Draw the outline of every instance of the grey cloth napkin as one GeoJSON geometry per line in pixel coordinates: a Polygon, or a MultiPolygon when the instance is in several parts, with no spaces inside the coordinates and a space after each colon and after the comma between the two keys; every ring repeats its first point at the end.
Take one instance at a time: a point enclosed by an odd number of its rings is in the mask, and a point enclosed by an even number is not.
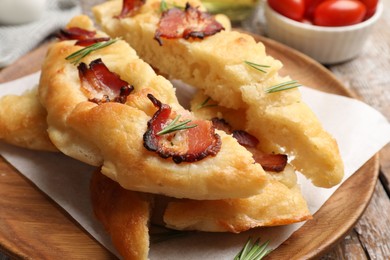
{"type": "Polygon", "coordinates": [[[51,34],[57,30],[65,26],[73,16],[81,13],[81,9],[79,0],[48,0],[47,2],[46,9],[42,17],[38,20],[30,23],[19,25],[0,25],[0,68],[8,65],[37,46],[40,43],[51,34]]]}

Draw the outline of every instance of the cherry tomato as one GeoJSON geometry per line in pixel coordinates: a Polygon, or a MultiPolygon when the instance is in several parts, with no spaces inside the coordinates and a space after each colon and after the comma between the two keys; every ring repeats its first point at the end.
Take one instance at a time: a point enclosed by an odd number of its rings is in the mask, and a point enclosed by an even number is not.
{"type": "Polygon", "coordinates": [[[366,6],[362,2],[354,0],[327,0],[318,5],[314,13],[314,24],[322,26],[344,26],[351,25],[359,23],[364,20],[366,13],[366,6]]]}
{"type": "Polygon", "coordinates": [[[294,20],[301,21],[303,17],[304,13],[304,0],[268,0],[268,3],[271,8],[282,15],[294,20]]]}
{"type": "Polygon", "coordinates": [[[324,0],[304,0],[304,4],[305,8],[304,17],[309,20],[312,20],[314,15],[314,12],[316,8],[320,3],[326,1],[324,0]]]}
{"type": "Polygon", "coordinates": [[[360,0],[360,2],[361,2],[366,6],[367,10],[366,16],[365,19],[366,19],[372,16],[375,12],[377,7],[378,1],[379,0],[360,0]]]}

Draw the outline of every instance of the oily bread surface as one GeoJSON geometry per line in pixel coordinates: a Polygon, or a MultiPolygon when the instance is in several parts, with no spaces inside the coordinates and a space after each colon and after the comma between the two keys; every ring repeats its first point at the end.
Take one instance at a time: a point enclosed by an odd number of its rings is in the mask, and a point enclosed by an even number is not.
{"type": "Polygon", "coordinates": [[[151,195],[126,190],[120,187],[118,183],[114,182],[97,170],[93,173],[90,184],[91,202],[96,217],[102,224],[111,237],[113,244],[118,251],[125,259],[136,260],[148,259],[149,245],[149,221],[151,208],[153,199],[151,195]]]}
{"type": "Polygon", "coordinates": [[[37,94],[37,86],[20,95],[9,95],[5,96],[0,99],[0,139],[8,143],[18,146],[34,150],[53,151],[58,151],[49,138],[47,133],[46,112],[39,102],[37,94]]]}
{"type": "Polygon", "coordinates": [[[264,189],[262,193],[258,195],[243,199],[234,199],[203,201],[189,200],[185,199],[169,203],[164,215],[164,219],[168,227],[181,230],[195,230],[215,232],[232,232],[237,233],[257,227],[285,225],[305,220],[310,219],[311,215],[307,207],[307,204],[302,195],[299,186],[296,185],[290,188],[278,181],[271,181],[264,189]]]}
{"type": "MultiPolygon", "coordinates": [[[[221,19],[226,30],[201,40],[163,39],[163,46],[159,46],[158,42],[153,38],[161,15],[159,0],[146,1],[135,16],[123,19],[113,18],[121,11],[122,1],[110,1],[98,6],[93,9],[96,19],[102,26],[104,31],[114,37],[123,37],[137,52],[140,57],[164,74],[168,75],[173,78],[180,79],[205,91],[207,95],[218,101],[224,106],[234,108],[246,107],[240,97],[239,85],[252,84],[253,77],[258,81],[272,76],[282,66],[280,62],[266,55],[264,45],[256,43],[253,38],[248,35],[229,30],[230,24],[221,19]],[[260,74],[243,63],[247,59],[269,66],[269,74],[260,74]],[[226,55],[230,53],[235,55],[226,55]]],[[[168,5],[183,6],[188,2],[193,6],[204,9],[200,1],[180,1],[166,1],[168,5]]]]}
{"type": "MultiPolygon", "coordinates": [[[[214,100],[221,106],[232,109],[242,109],[246,110],[247,123],[243,128],[247,129],[261,141],[264,150],[277,152],[282,151],[288,154],[293,158],[292,164],[316,185],[323,187],[332,187],[341,181],[344,173],[344,169],[337,144],[334,139],[323,127],[309,107],[302,101],[299,89],[291,89],[270,94],[265,91],[272,86],[290,81],[290,77],[282,77],[278,73],[283,64],[267,55],[263,44],[254,40],[252,36],[227,29],[212,36],[207,37],[202,40],[168,39],[163,39],[163,45],[159,46],[154,36],[161,14],[159,6],[160,0],[148,0],[134,16],[118,19],[114,18],[121,10],[121,1],[114,0],[96,6],[93,10],[97,20],[108,34],[114,37],[123,37],[137,52],[142,58],[162,73],[181,80],[200,89],[214,100]],[[247,65],[245,61],[267,66],[264,73],[257,70],[247,65]]],[[[175,5],[184,6],[186,1],[175,1],[175,5]]],[[[195,6],[201,6],[200,1],[189,1],[195,6]]]]}
{"type": "MultiPolygon", "coordinates": [[[[271,180],[260,194],[248,198],[205,201],[198,201],[185,199],[181,200],[174,200],[167,203],[164,215],[164,221],[168,227],[181,230],[196,230],[216,232],[233,232],[238,233],[255,227],[284,225],[306,220],[312,218],[299,186],[294,168],[288,164],[283,171],[277,172],[266,172],[271,180]]],[[[205,119],[218,118],[223,119],[236,130],[243,130],[239,127],[245,124],[245,110],[236,110],[228,109],[215,105],[215,101],[209,99],[207,103],[203,103],[208,97],[199,91],[194,97],[191,103],[191,110],[195,113],[197,117],[205,119]],[[198,104],[204,104],[203,107],[198,104]]],[[[260,150],[261,146],[256,148],[260,150]]]]}
{"type": "Polygon", "coordinates": [[[40,96],[41,102],[48,112],[49,135],[57,147],[64,153],[93,165],[102,165],[102,173],[121,184],[125,189],[164,194],[169,196],[199,199],[235,198],[246,197],[259,193],[268,180],[260,165],[254,163],[250,153],[229,135],[219,132],[222,142],[221,151],[215,156],[210,156],[198,162],[175,164],[169,159],[160,158],[157,154],[146,150],[143,146],[143,135],[146,131],[147,123],[155,109],[151,103],[146,101],[145,93],[151,93],[162,102],[168,104],[177,112],[188,113],[178,104],[173,87],[169,81],[155,74],[151,67],[140,59],[129,45],[123,41],[119,40],[113,44],[90,54],[82,61],[87,64],[100,57],[108,68],[136,88],[125,105],[111,102],[100,105],[90,102],[81,90],[77,68],[64,58],[80,48],[71,41],[58,42],[51,46],[44,64],[40,84],[40,96]]]}

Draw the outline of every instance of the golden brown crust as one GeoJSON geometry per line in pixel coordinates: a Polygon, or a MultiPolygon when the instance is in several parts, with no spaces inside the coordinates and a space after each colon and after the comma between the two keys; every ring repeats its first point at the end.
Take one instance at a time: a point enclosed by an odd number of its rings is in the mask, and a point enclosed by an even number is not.
{"type": "MultiPolygon", "coordinates": [[[[244,85],[253,83],[253,80],[260,81],[271,77],[283,66],[280,62],[266,55],[264,45],[256,43],[254,39],[249,35],[229,30],[230,26],[229,21],[221,20],[226,30],[200,40],[170,39],[164,40],[163,46],[159,46],[158,42],[153,38],[161,15],[160,8],[160,0],[148,0],[134,16],[121,19],[113,18],[120,10],[122,5],[120,0],[107,2],[93,8],[94,14],[97,20],[102,26],[104,31],[113,37],[123,37],[137,52],[143,59],[164,74],[168,74],[172,78],[180,79],[202,90],[223,106],[231,108],[245,108],[246,104],[242,101],[239,88],[244,85]],[[243,64],[246,59],[252,62],[270,66],[266,75],[261,73],[243,64]]],[[[195,0],[190,1],[184,0],[167,1],[169,6],[185,6],[188,1],[192,6],[203,8],[201,1],[195,0]]]]}
{"type": "MultiPolygon", "coordinates": [[[[289,78],[279,76],[278,72],[282,64],[266,54],[263,43],[256,43],[253,37],[243,33],[226,30],[201,40],[191,40],[177,39],[165,40],[163,46],[159,46],[157,42],[153,39],[161,13],[159,9],[160,0],[148,0],[135,16],[119,19],[112,19],[120,10],[122,1],[110,1],[98,6],[93,9],[95,16],[106,32],[112,36],[122,36],[139,54],[146,61],[162,73],[174,78],[180,79],[200,89],[207,95],[213,98],[219,105],[232,109],[245,109],[248,120],[244,130],[249,131],[263,143],[263,149],[270,152],[284,150],[291,155],[297,155],[291,163],[317,186],[330,187],[340,182],[343,176],[343,165],[336,142],[322,127],[319,121],[309,108],[303,103],[298,89],[293,89],[270,94],[265,93],[266,88],[291,80],[289,78]],[[266,73],[260,72],[247,65],[245,61],[270,66],[264,69],[266,73]]],[[[173,1],[177,5],[184,5],[186,1],[173,1]]],[[[201,5],[200,1],[192,1],[193,5],[201,5]]]]}
{"type": "Polygon", "coordinates": [[[110,235],[115,247],[124,259],[135,260],[148,259],[149,245],[149,231],[148,224],[150,216],[152,201],[151,195],[131,191],[123,189],[115,182],[104,176],[100,171],[96,171],[92,176],[90,185],[91,199],[94,212],[97,218],[102,224],[106,230],[110,235]]]}
{"type": "Polygon", "coordinates": [[[0,99],[0,139],[1,139],[11,144],[22,147],[35,150],[54,151],[58,151],[51,142],[47,134],[46,112],[39,102],[37,95],[37,88],[27,91],[21,95],[9,95],[5,96],[0,99]]]}
{"type": "Polygon", "coordinates": [[[277,153],[286,150],[294,158],[291,162],[297,170],[301,172],[317,186],[329,188],[339,183],[342,179],[344,171],[344,166],[339,151],[338,146],[334,138],[324,130],[321,124],[315,115],[308,106],[298,99],[295,103],[282,106],[275,105],[267,107],[266,112],[254,108],[259,103],[261,99],[257,94],[256,90],[249,87],[243,89],[243,99],[247,101],[250,105],[247,111],[247,116],[248,120],[246,128],[249,132],[254,133],[259,140],[264,151],[277,153]]]}
{"type": "Polygon", "coordinates": [[[120,39],[113,44],[90,54],[82,60],[87,64],[100,57],[108,68],[135,88],[129,98],[129,102],[122,104],[110,102],[99,105],[89,101],[81,89],[77,68],[64,58],[81,47],[73,46],[74,40],[55,43],[50,48],[43,66],[40,84],[40,100],[48,112],[49,135],[55,145],[65,154],[93,165],[102,165],[102,173],[118,182],[127,189],[144,192],[159,193],[179,198],[206,199],[239,198],[246,197],[259,193],[267,180],[264,172],[260,165],[254,163],[250,153],[240,146],[234,138],[221,132],[222,147],[219,153],[194,163],[175,164],[170,160],[164,159],[144,148],[142,139],[147,127],[147,123],[155,109],[143,94],[151,93],[162,102],[170,105],[173,109],[182,113],[189,113],[180,106],[176,98],[174,89],[169,81],[155,74],[151,67],[140,59],[129,45],[120,39]]]}
{"type": "MultiPolygon", "coordinates": [[[[282,172],[268,172],[271,180],[260,194],[249,198],[241,199],[218,200],[210,201],[178,200],[168,202],[166,208],[164,216],[164,220],[168,227],[181,230],[197,230],[217,232],[233,232],[238,233],[255,227],[285,225],[310,219],[311,215],[307,207],[307,204],[300,190],[294,168],[290,165],[287,165],[282,172]]],[[[199,107],[208,97],[198,92],[191,103],[195,114],[201,118],[213,118],[218,117],[224,119],[226,123],[236,129],[245,124],[245,111],[228,109],[212,105],[214,101],[210,99],[204,107],[199,107]]]]}
{"type": "Polygon", "coordinates": [[[231,232],[238,233],[255,227],[284,225],[306,220],[311,219],[311,215],[308,210],[306,202],[303,197],[298,186],[295,186],[291,189],[279,182],[275,181],[271,181],[265,188],[261,194],[245,199],[233,199],[209,201],[182,200],[169,203],[164,215],[164,220],[168,227],[181,230],[195,230],[217,232],[231,232]]]}

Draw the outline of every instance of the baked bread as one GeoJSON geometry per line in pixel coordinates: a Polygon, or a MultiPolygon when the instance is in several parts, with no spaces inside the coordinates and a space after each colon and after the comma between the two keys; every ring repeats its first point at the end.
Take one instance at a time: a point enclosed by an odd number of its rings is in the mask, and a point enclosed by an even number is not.
{"type": "MultiPolygon", "coordinates": [[[[164,213],[164,221],[168,227],[181,230],[196,230],[216,232],[234,232],[238,233],[255,227],[285,225],[309,219],[312,218],[306,202],[297,183],[297,177],[294,169],[291,165],[286,164],[283,169],[277,169],[273,166],[267,173],[271,180],[260,194],[248,198],[240,199],[233,199],[206,201],[198,201],[185,199],[181,200],[175,200],[168,203],[164,213]]],[[[243,110],[235,110],[223,108],[215,105],[215,102],[199,91],[195,96],[191,103],[191,109],[197,117],[208,119],[213,118],[219,120],[223,120],[226,131],[229,131],[228,127],[238,130],[240,126],[245,125],[245,116],[243,116],[243,110]]],[[[259,151],[261,147],[253,147],[259,151]]],[[[241,136],[241,142],[246,143],[241,136]]],[[[254,154],[258,151],[251,150],[254,154]]],[[[264,166],[266,170],[269,164],[264,166]]],[[[263,160],[260,164],[265,164],[263,160]]]]}
{"type": "MultiPolygon", "coordinates": [[[[210,200],[199,200],[177,199],[159,196],[155,197],[152,216],[152,221],[157,224],[164,225],[170,228],[180,230],[193,230],[213,232],[231,232],[238,233],[256,227],[284,225],[306,220],[311,218],[306,202],[301,193],[297,180],[296,173],[291,165],[287,165],[281,170],[268,171],[267,174],[271,180],[266,186],[260,194],[248,198],[240,199],[210,200]]],[[[192,108],[198,117],[210,118],[218,115],[222,116],[227,110],[217,106],[213,106],[213,102],[208,103],[202,102],[205,106],[199,107],[199,101],[204,99],[204,95],[198,93],[195,97],[192,103],[192,108]]],[[[239,116],[238,111],[231,111],[231,113],[227,113],[229,120],[235,119],[234,125],[242,125],[242,121],[246,119],[239,116]]],[[[119,196],[126,194],[118,193],[119,196]]],[[[122,205],[125,207],[130,205],[122,205]]]]}
{"type": "Polygon", "coordinates": [[[149,245],[149,221],[151,213],[151,207],[153,200],[151,195],[126,190],[120,187],[118,183],[114,182],[97,170],[93,173],[90,185],[91,199],[92,206],[96,217],[102,224],[110,236],[115,247],[124,259],[137,260],[148,259],[149,245]]]}
{"type": "Polygon", "coordinates": [[[51,151],[58,151],[55,146],[51,142],[46,131],[47,127],[46,118],[46,112],[39,102],[37,95],[37,86],[31,90],[27,91],[21,95],[9,95],[5,96],[0,99],[0,139],[8,143],[18,146],[34,150],[51,151]]]}
{"type": "Polygon", "coordinates": [[[92,203],[95,214],[110,235],[116,248],[125,259],[144,259],[143,255],[147,255],[149,242],[148,231],[149,222],[158,225],[164,225],[170,228],[180,230],[194,230],[212,232],[229,232],[238,233],[252,228],[259,227],[284,225],[310,219],[311,215],[296,183],[295,176],[290,166],[282,173],[284,182],[273,180],[266,186],[261,194],[244,199],[209,200],[205,201],[169,198],[125,190],[116,183],[97,171],[93,175],[90,186],[92,203]],[[163,217],[163,222],[159,221],[163,217]]]}
{"type": "Polygon", "coordinates": [[[168,203],[164,216],[164,221],[168,227],[180,230],[194,230],[216,232],[230,232],[237,233],[257,227],[276,226],[285,225],[307,220],[313,218],[308,210],[306,202],[302,196],[299,186],[288,187],[277,181],[271,181],[264,189],[262,193],[258,195],[243,199],[234,199],[203,201],[184,199],[168,203]]]}
{"type": "MultiPolygon", "coordinates": [[[[173,197],[197,199],[216,199],[248,197],[259,193],[268,180],[261,166],[253,161],[252,155],[232,137],[221,131],[209,135],[213,138],[220,138],[220,150],[202,159],[189,162],[176,163],[170,158],[164,158],[155,152],[145,148],[145,137],[154,126],[151,121],[156,120],[157,115],[168,106],[178,115],[191,119],[198,124],[200,129],[204,121],[197,121],[192,114],[181,107],[176,98],[175,91],[170,82],[161,76],[157,76],[150,66],[141,60],[127,43],[121,40],[91,53],[80,61],[79,69],[65,58],[69,55],[81,49],[72,39],[55,43],[50,47],[43,65],[39,88],[40,100],[47,111],[48,132],[51,140],[63,153],[92,165],[102,166],[102,173],[116,181],[125,188],[130,190],[162,194],[173,197]],[[106,67],[113,76],[135,88],[123,103],[117,102],[104,102],[105,94],[96,98],[102,90],[91,90],[84,86],[84,71],[81,67],[82,62],[86,69],[92,70],[92,66],[106,67]]],[[[91,22],[86,16],[80,16],[73,19],[67,27],[77,26],[91,31],[91,22]]],[[[181,131],[163,144],[175,146],[176,138],[184,137],[185,131],[181,131]]],[[[188,147],[192,145],[192,141],[202,142],[202,138],[195,137],[190,140],[188,136],[184,141],[189,142],[188,147]]],[[[104,33],[98,32],[97,37],[105,37],[104,33]]],[[[183,143],[179,138],[178,143],[183,143]]]]}
{"type": "MultiPolygon", "coordinates": [[[[94,7],[93,11],[96,18],[106,33],[113,37],[121,37],[125,40],[137,51],[138,55],[161,73],[170,77],[179,79],[200,89],[214,100],[221,106],[233,109],[244,109],[247,120],[242,128],[252,133],[259,140],[264,151],[277,153],[281,151],[288,153],[292,159],[291,164],[313,182],[316,186],[327,187],[332,187],[342,180],[344,170],[343,165],[336,142],[323,128],[317,118],[307,105],[302,100],[297,88],[271,93],[267,93],[271,87],[292,81],[287,77],[281,77],[278,72],[282,66],[280,62],[267,55],[263,44],[254,40],[250,35],[230,30],[228,26],[223,30],[212,35],[202,35],[203,40],[196,37],[176,38],[160,36],[162,22],[161,17],[166,16],[166,12],[162,12],[160,5],[161,0],[147,0],[143,5],[126,16],[121,12],[122,6],[122,0],[113,0],[94,7]],[[263,68],[263,73],[250,66],[246,62],[259,65],[263,68]]],[[[203,10],[201,2],[194,0],[166,0],[166,5],[170,7],[175,6],[186,6],[187,1],[194,8],[198,7],[203,10]]]]}

